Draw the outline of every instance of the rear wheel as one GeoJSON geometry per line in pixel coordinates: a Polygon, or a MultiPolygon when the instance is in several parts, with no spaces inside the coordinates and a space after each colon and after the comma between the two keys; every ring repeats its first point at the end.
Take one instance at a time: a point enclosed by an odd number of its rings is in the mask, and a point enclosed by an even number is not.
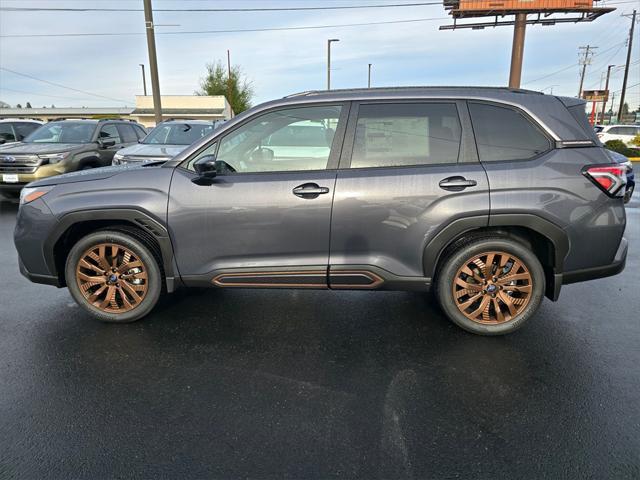
{"type": "Polygon", "coordinates": [[[537,310],[542,300],[545,289],[545,281],[544,270],[534,253],[524,245],[511,239],[497,236],[490,236],[471,240],[461,245],[446,258],[440,272],[436,283],[438,300],[443,310],[452,321],[466,330],[482,335],[496,335],[510,333],[522,326],[537,310]]]}
{"type": "Polygon", "coordinates": [[[155,306],[161,293],[162,277],[158,264],[149,248],[138,239],[125,233],[117,231],[100,231],[88,235],[76,243],[69,253],[65,270],[68,288],[75,301],[83,308],[101,321],[123,323],[131,322],[142,318],[155,306]]]}

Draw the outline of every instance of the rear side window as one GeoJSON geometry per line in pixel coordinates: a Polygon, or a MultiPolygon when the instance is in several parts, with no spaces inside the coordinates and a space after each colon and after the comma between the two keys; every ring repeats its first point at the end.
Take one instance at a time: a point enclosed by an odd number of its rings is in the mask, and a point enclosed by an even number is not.
{"type": "Polygon", "coordinates": [[[122,143],[132,143],[137,142],[138,139],[134,130],[132,126],[124,124],[118,124],[118,130],[122,139],[122,143]]]}
{"type": "Polygon", "coordinates": [[[33,123],[21,122],[23,123],[18,123],[14,124],[14,128],[18,137],[18,140],[22,140],[32,132],[41,126],[39,125],[41,124],[33,123]]]}
{"type": "Polygon", "coordinates": [[[359,107],[355,138],[350,168],[432,165],[457,162],[460,148],[461,136],[461,128],[456,106],[452,103],[402,103],[394,104],[364,104],[359,107]]]}
{"type": "Polygon", "coordinates": [[[511,108],[479,103],[470,102],[468,106],[470,111],[480,160],[484,162],[496,161],[529,159],[550,149],[551,145],[547,137],[523,115],[511,108]]]}

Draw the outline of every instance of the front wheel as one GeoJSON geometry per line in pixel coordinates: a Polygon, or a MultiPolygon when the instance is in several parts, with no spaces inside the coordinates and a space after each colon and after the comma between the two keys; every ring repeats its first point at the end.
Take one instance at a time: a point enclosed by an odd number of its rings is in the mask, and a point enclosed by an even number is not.
{"type": "Polygon", "coordinates": [[[545,277],[543,268],[534,253],[520,242],[507,238],[496,236],[491,236],[471,240],[462,244],[445,259],[436,281],[437,297],[442,308],[450,320],[467,331],[484,335],[497,335],[510,333],[519,328],[535,314],[542,300],[545,290],[545,277]]]}
{"type": "Polygon", "coordinates": [[[75,244],[68,255],[65,271],[68,288],[75,301],[84,309],[103,322],[127,323],[135,321],[148,314],[158,301],[162,288],[162,275],[157,262],[149,248],[136,237],[122,232],[106,230],[89,234],[75,244]]]}

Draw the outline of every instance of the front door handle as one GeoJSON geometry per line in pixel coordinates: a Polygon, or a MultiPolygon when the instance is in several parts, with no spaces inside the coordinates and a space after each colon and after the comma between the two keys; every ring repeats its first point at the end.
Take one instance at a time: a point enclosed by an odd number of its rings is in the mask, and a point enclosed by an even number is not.
{"type": "Polygon", "coordinates": [[[474,180],[468,180],[461,176],[454,176],[443,179],[439,182],[439,186],[443,189],[451,191],[461,191],[466,188],[476,186],[477,182],[474,180]]]}
{"type": "Polygon", "coordinates": [[[307,183],[296,187],[293,190],[293,194],[302,198],[315,198],[319,195],[329,193],[329,188],[325,187],[321,187],[314,183],[307,183]]]}

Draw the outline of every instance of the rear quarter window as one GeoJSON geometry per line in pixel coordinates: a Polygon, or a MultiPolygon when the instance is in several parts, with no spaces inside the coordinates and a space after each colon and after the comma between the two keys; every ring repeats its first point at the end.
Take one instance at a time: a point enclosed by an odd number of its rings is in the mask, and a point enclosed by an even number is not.
{"type": "Polygon", "coordinates": [[[469,107],[480,161],[485,162],[529,159],[547,151],[551,148],[551,142],[541,130],[522,114],[514,109],[490,104],[469,102],[469,107]]]}

